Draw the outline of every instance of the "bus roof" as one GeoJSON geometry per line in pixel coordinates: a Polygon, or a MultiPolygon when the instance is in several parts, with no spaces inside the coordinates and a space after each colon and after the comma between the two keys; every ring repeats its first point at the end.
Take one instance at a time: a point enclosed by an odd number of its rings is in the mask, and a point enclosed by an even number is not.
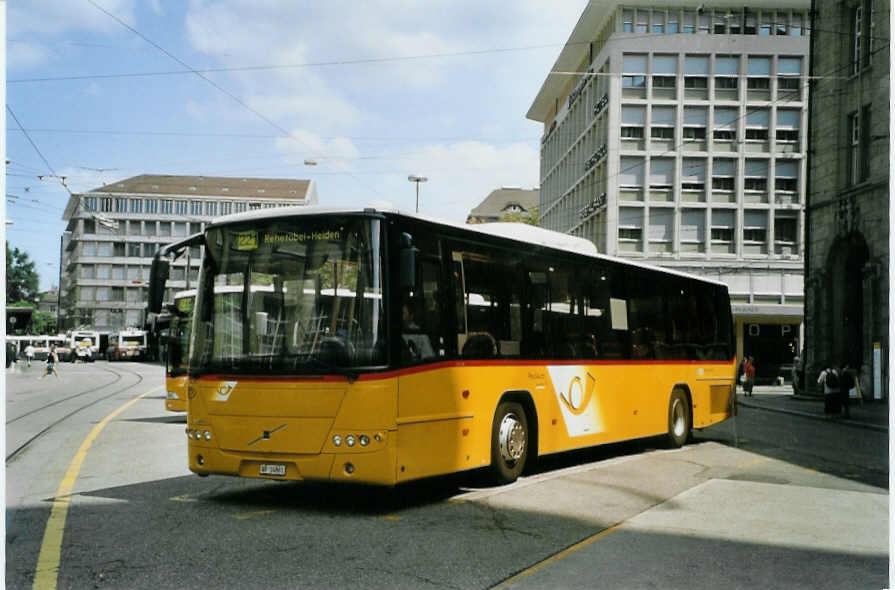
{"type": "Polygon", "coordinates": [[[354,208],[318,206],[294,206],[259,209],[219,217],[208,224],[206,229],[235,223],[292,217],[334,214],[362,215],[379,214],[394,215],[490,236],[496,236],[516,241],[580,254],[607,261],[664,273],[727,287],[725,282],[680,271],[675,269],[653,265],[634,260],[600,254],[593,243],[586,239],[523,223],[500,222],[477,224],[463,224],[391,208],[379,207],[354,208]]]}

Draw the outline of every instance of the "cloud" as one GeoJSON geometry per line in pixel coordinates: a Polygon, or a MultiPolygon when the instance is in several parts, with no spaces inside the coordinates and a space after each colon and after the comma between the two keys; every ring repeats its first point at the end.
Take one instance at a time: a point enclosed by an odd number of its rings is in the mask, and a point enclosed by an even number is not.
{"type": "MultiPolygon", "coordinates": [[[[109,32],[121,29],[121,25],[102,12],[89,4],[67,0],[30,0],[23,2],[8,2],[8,25],[10,38],[15,38],[32,33],[49,34],[58,34],[73,31],[109,32]]],[[[109,12],[130,23],[134,23],[134,0],[99,0],[98,4],[109,12]]]]}
{"type": "Polygon", "coordinates": [[[343,137],[323,138],[305,130],[297,129],[291,133],[291,138],[276,139],[276,147],[283,154],[286,161],[295,166],[303,166],[311,160],[316,165],[325,164],[328,169],[339,171],[347,170],[352,162],[359,157],[360,153],[351,140],[343,137]]]}

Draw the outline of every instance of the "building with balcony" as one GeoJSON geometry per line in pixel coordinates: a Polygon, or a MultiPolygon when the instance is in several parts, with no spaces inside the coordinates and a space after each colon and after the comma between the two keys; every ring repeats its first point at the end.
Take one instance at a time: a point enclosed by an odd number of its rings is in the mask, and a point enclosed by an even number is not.
{"type": "Polygon", "coordinates": [[[527,113],[528,118],[543,123],[540,168],[540,225],[592,240],[600,252],[669,267],[723,281],[730,287],[737,333],[738,353],[755,355],[760,379],[780,370],[798,351],[803,317],[805,163],[808,87],[809,1],[737,3],[729,0],[683,5],[676,0],[659,0],[643,4],[597,1],[589,2],[527,113]]]}
{"type": "MultiPolygon", "coordinates": [[[[68,225],[61,242],[62,284],[62,330],[84,325],[106,332],[144,324],[149,274],[152,258],[159,247],[203,230],[206,223],[218,216],[255,209],[317,204],[316,184],[309,180],[237,178],[192,176],[141,175],[78,194],[72,194],[63,215],[68,225]]],[[[173,264],[168,284],[171,291],[196,286],[201,256],[200,248],[194,248],[189,254],[173,264]]]]}
{"type": "Polygon", "coordinates": [[[888,399],[889,312],[890,174],[890,3],[886,0],[853,0],[842,2],[816,0],[811,54],[813,87],[810,101],[809,184],[806,209],[806,379],[810,387],[825,363],[848,364],[860,370],[865,398],[888,399]]]}

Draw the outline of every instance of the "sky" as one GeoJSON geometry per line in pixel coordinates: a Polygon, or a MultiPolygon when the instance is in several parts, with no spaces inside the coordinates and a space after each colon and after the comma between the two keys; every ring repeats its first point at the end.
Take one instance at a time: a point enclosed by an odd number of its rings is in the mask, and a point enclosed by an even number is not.
{"type": "Polygon", "coordinates": [[[429,178],[420,188],[420,213],[459,222],[493,190],[503,186],[538,187],[541,125],[524,117],[588,0],[515,0],[340,1],[208,0],[33,0],[7,3],[7,221],[7,241],[35,259],[43,290],[58,284],[61,219],[68,195],[141,174],[160,174],[309,179],[316,181],[320,205],[357,207],[381,201],[411,212],[415,206],[415,185],[407,180],[410,174],[429,178]]]}

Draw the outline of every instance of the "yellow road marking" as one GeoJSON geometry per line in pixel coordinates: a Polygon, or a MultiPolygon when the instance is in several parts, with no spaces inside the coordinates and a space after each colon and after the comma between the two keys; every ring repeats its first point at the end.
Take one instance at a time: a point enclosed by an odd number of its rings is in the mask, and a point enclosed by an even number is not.
{"type": "Polygon", "coordinates": [[[498,590],[506,588],[525,578],[551,564],[562,559],[571,554],[587,546],[619,529],[622,523],[618,523],[575,544],[555,554],[520,572],[512,577],[493,587],[492,590],[498,590]]]}
{"type": "Polygon", "coordinates": [[[70,495],[84,460],[89,449],[106,425],[122,412],[145,396],[161,389],[162,385],[139,395],[115,410],[94,427],[82,443],[70,464],[54,498],[50,515],[47,522],[35,572],[32,590],[52,590],[56,588],[62,541],[68,509],[71,502],[70,495]]]}
{"type": "Polygon", "coordinates": [[[260,510],[256,511],[234,515],[235,518],[239,520],[246,520],[258,516],[262,516],[270,514],[276,511],[273,510],[260,510]]]}
{"type": "Polygon", "coordinates": [[[397,515],[385,515],[377,517],[377,519],[381,520],[394,521],[398,521],[402,520],[402,517],[397,515]]]}

